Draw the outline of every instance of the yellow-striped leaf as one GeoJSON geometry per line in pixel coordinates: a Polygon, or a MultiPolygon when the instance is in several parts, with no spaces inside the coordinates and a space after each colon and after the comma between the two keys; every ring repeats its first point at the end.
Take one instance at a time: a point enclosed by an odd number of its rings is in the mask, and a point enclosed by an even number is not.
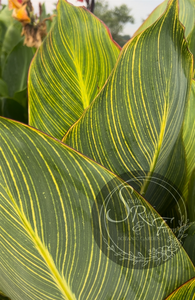
{"type": "Polygon", "coordinates": [[[171,294],[166,300],[194,300],[195,298],[195,278],[194,278],[187,282],[171,294]]]}
{"type": "MultiPolygon", "coordinates": [[[[106,85],[80,119],[69,131],[64,137],[63,142],[80,151],[119,175],[128,173],[133,176],[132,171],[139,170],[146,175],[155,172],[167,177],[174,181],[185,170],[184,153],[181,143],[181,131],[186,103],[189,98],[192,74],[192,56],[189,52],[184,36],[184,31],[178,17],[178,4],[176,0],[172,0],[163,16],[154,24],[139,35],[135,37],[123,48],[118,61],[106,85]],[[180,154],[179,158],[172,156],[174,152],[180,154]],[[177,150],[178,142],[180,145],[177,150]]],[[[140,186],[139,190],[143,195],[147,190],[148,184],[145,180],[140,186]]]]}
{"type": "Polygon", "coordinates": [[[190,50],[192,53],[194,57],[194,79],[195,77],[195,25],[192,31],[188,37],[188,41],[190,50]]]}
{"type": "Polygon", "coordinates": [[[29,124],[57,138],[61,139],[66,132],[79,118],[103,86],[111,72],[115,64],[121,48],[113,41],[107,27],[98,19],[86,9],[82,7],[75,7],[64,0],[60,0],[58,6],[58,15],[57,20],[42,45],[37,52],[30,68],[28,89],[29,95],[29,124]]]}
{"type": "MultiPolygon", "coordinates": [[[[179,0],[179,18],[181,22],[185,27],[185,36],[187,37],[193,29],[195,20],[195,1],[193,0],[179,0]]],[[[144,30],[156,21],[164,12],[167,6],[170,1],[166,0],[160,4],[149,16],[139,28],[135,33],[134,36],[138,34],[144,30]]]]}
{"type": "MultiPolygon", "coordinates": [[[[120,179],[106,169],[58,141],[32,128],[7,119],[0,118],[0,219],[1,228],[0,259],[0,290],[13,300],[63,300],[98,300],[121,299],[148,300],[155,299],[162,300],[184,283],[195,276],[195,269],[188,257],[173,234],[152,207],[134,190],[120,179]],[[135,203],[145,208],[145,212],[141,217],[153,219],[153,226],[146,222],[144,228],[137,233],[133,229],[140,217],[132,209],[135,203]],[[112,237],[117,241],[119,237],[127,239],[127,247],[120,253],[115,250],[112,237]],[[109,205],[106,201],[106,197],[117,188],[117,192],[109,205]],[[161,227],[160,238],[156,240],[154,238],[161,227]],[[107,240],[103,233],[107,230],[107,240]],[[129,255],[125,261],[124,253],[129,255]],[[147,237],[146,242],[140,237],[147,237]],[[141,266],[136,269],[136,264],[141,266]],[[150,256],[148,252],[150,246],[150,256]]],[[[122,238],[121,246],[125,244],[122,238]]]]}
{"type": "Polygon", "coordinates": [[[183,192],[185,199],[187,199],[188,195],[188,187],[189,181],[193,171],[195,168],[195,116],[195,82],[193,79],[191,87],[191,91],[189,100],[185,114],[185,116],[183,126],[183,143],[185,148],[186,164],[186,168],[187,174],[185,182],[185,186],[183,192]]]}

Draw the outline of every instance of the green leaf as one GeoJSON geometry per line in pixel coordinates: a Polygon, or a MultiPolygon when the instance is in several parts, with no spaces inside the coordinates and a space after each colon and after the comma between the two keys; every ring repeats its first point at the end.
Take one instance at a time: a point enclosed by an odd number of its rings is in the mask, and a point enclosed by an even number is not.
{"type": "Polygon", "coordinates": [[[13,97],[15,93],[20,91],[26,88],[27,86],[27,76],[30,63],[33,57],[33,53],[32,49],[25,46],[24,46],[22,41],[21,40],[14,48],[8,56],[6,60],[5,65],[3,70],[2,79],[7,83],[9,96],[13,97]]]}
{"type": "Polygon", "coordinates": [[[190,178],[192,173],[195,168],[195,154],[194,156],[195,150],[195,100],[195,82],[193,79],[191,87],[191,91],[189,100],[185,114],[185,116],[183,126],[183,143],[185,148],[186,160],[186,165],[187,175],[183,192],[184,198],[187,199],[188,195],[188,186],[190,178]]]}
{"type": "MultiPolygon", "coordinates": [[[[179,0],[179,18],[181,22],[185,27],[185,36],[187,37],[193,29],[195,20],[195,7],[194,0],[179,0]]],[[[158,6],[150,15],[134,34],[134,36],[138,34],[147,28],[155,22],[164,12],[167,6],[167,4],[171,2],[172,1],[166,0],[158,6]]]]}
{"type": "MultiPolygon", "coordinates": [[[[26,109],[27,109],[28,103],[27,86],[26,88],[20,91],[15,93],[14,96],[14,100],[15,100],[26,109]]],[[[27,116],[28,118],[28,115],[27,116]]]]}
{"type": "MultiPolygon", "coordinates": [[[[181,158],[183,166],[184,152],[181,145],[175,150],[176,143],[181,143],[180,137],[186,103],[189,99],[192,73],[192,55],[188,52],[187,44],[184,39],[183,30],[178,18],[178,8],[177,1],[172,0],[166,12],[156,23],[139,35],[135,37],[123,48],[118,61],[108,81],[100,93],[80,119],[69,131],[64,137],[63,142],[96,161],[120,176],[125,173],[129,173],[131,178],[134,170],[140,170],[146,175],[155,172],[166,175],[174,181],[176,176],[182,172],[182,168],[178,168],[178,162],[181,158]],[[174,152],[180,154],[179,158],[174,156],[172,162],[173,170],[168,167],[174,152]]],[[[146,181],[140,186],[139,193],[144,194],[147,189],[148,182],[146,181]]]]}
{"type": "MultiPolygon", "coordinates": [[[[162,220],[154,210],[138,193],[116,176],[101,166],[60,142],[35,129],[10,120],[0,118],[0,158],[1,162],[0,173],[0,214],[1,218],[0,271],[0,289],[13,300],[42,299],[46,300],[77,299],[119,299],[150,300],[154,298],[162,300],[183,283],[195,276],[195,270],[185,251],[181,248],[158,265],[152,260],[148,266],[138,268],[129,266],[130,262],[126,262],[113,255],[110,238],[105,245],[105,240],[98,230],[100,213],[99,208],[99,199],[105,209],[104,198],[114,189],[122,186],[125,190],[124,198],[130,200],[128,205],[132,208],[134,202],[145,207],[147,215],[151,218],[156,217],[154,226],[146,225],[142,233],[146,234],[151,239],[162,220]],[[95,233],[99,233],[99,247],[95,239],[95,233]],[[110,258],[114,256],[118,263],[110,258]],[[98,215],[94,218],[94,212],[98,215]],[[102,252],[104,247],[106,252],[102,252]]],[[[165,224],[158,242],[153,240],[149,241],[152,252],[156,250],[152,247],[164,245],[167,240],[172,240],[175,246],[179,246],[177,239],[165,224]]],[[[119,194],[115,193],[116,198],[113,198],[111,216],[121,221],[122,212],[127,216],[127,210],[122,207],[126,200],[121,201],[119,194]]],[[[128,244],[132,253],[138,252],[140,261],[147,252],[146,243],[133,238],[128,244]]],[[[122,224],[122,231],[115,231],[117,236],[134,237],[132,220],[134,213],[130,211],[128,220],[122,224]]],[[[135,220],[135,225],[138,220],[138,215],[135,220]]],[[[121,225],[115,225],[117,229],[121,225]]]]}
{"type": "Polygon", "coordinates": [[[20,41],[23,41],[23,37],[21,35],[22,29],[22,25],[17,21],[11,20],[12,19],[14,18],[10,17],[11,24],[7,29],[7,30],[4,36],[1,53],[1,59],[2,71],[3,73],[4,66],[7,58],[9,54],[20,41]]]}
{"type": "Polygon", "coordinates": [[[0,115],[5,117],[19,121],[23,123],[28,123],[27,114],[27,109],[26,109],[14,99],[7,97],[0,97],[0,115]]]}
{"type": "Polygon", "coordinates": [[[182,299],[188,300],[192,300],[194,299],[195,291],[195,277],[180,287],[169,296],[166,300],[184,300],[182,299]]]}
{"type": "Polygon", "coordinates": [[[192,31],[188,37],[189,48],[192,53],[194,57],[194,78],[195,76],[195,25],[192,31]]]}
{"type": "Polygon", "coordinates": [[[14,19],[12,18],[11,17],[12,13],[9,9],[7,5],[3,10],[0,11],[0,21],[4,23],[6,27],[9,27],[10,25],[10,20],[14,19]]]}
{"type": "Polygon", "coordinates": [[[61,140],[67,130],[76,122],[98,93],[105,83],[116,62],[120,49],[111,38],[107,28],[103,23],[83,7],[76,7],[63,0],[60,0],[58,6],[58,15],[57,20],[42,45],[37,52],[30,68],[28,89],[29,95],[29,124],[61,140]]]}
{"type": "Polygon", "coordinates": [[[8,96],[8,90],[7,85],[0,77],[0,96],[8,96]]]}

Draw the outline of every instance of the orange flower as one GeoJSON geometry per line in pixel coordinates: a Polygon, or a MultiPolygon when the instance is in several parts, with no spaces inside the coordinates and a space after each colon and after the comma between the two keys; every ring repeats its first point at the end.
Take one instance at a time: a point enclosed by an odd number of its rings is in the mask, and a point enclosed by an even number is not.
{"type": "Polygon", "coordinates": [[[26,9],[26,5],[21,6],[19,9],[14,9],[12,14],[12,18],[13,17],[17,20],[21,22],[26,24],[31,22],[31,21],[27,13],[26,9]]]}
{"type": "Polygon", "coordinates": [[[9,10],[16,9],[17,9],[21,8],[22,4],[22,0],[9,0],[9,10]]]}

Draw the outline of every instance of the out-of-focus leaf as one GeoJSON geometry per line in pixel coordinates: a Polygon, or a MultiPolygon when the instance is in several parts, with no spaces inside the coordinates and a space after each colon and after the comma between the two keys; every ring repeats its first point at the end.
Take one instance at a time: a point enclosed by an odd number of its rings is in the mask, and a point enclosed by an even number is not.
{"type": "Polygon", "coordinates": [[[6,27],[9,27],[11,24],[10,20],[12,20],[11,15],[12,15],[12,11],[9,10],[7,5],[0,13],[0,21],[4,23],[6,27]]]}
{"type": "Polygon", "coordinates": [[[186,168],[187,174],[185,182],[185,186],[183,192],[184,198],[187,199],[188,195],[188,186],[190,178],[192,173],[195,168],[195,82],[193,79],[191,87],[191,91],[189,100],[185,114],[185,116],[183,126],[183,142],[185,150],[186,158],[186,168]]]}
{"type": "Polygon", "coordinates": [[[192,31],[188,37],[189,48],[192,53],[194,57],[194,78],[195,76],[195,25],[192,31]]]}
{"type": "Polygon", "coordinates": [[[33,52],[31,48],[24,46],[22,41],[21,40],[14,48],[8,56],[5,63],[2,76],[3,80],[6,81],[8,88],[9,97],[13,97],[15,93],[24,89],[27,87],[27,76],[30,63],[33,57],[33,52]]]}
{"type": "Polygon", "coordinates": [[[0,115],[5,117],[19,121],[23,123],[28,123],[27,114],[27,110],[15,100],[11,98],[0,97],[0,115]]]}
{"type": "MultiPolygon", "coordinates": [[[[179,18],[181,22],[185,27],[185,36],[187,37],[191,32],[194,26],[195,18],[195,4],[194,0],[179,0],[179,18]]],[[[142,31],[144,30],[156,21],[164,12],[167,6],[167,4],[172,1],[166,0],[158,6],[150,15],[134,34],[134,36],[138,34],[142,31]]]]}
{"type": "Polygon", "coordinates": [[[13,98],[21,105],[25,108],[27,108],[28,104],[28,100],[27,89],[26,87],[25,89],[15,93],[13,98]]]}
{"type": "Polygon", "coordinates": [[[6,96],[4,97],[8,96],[8,90],[6,82],[4,82],[0,77],[0,96],[6,96]]]}
{"type": "Polygon", "coordinates": [[[175,291],[168,297],[164,300],[194,300],[195,292],[195,277],[184,284],[175,291]]]}
{"type": "Polygon", "coordinates": [[[29,124],[61,140],[67,130],[76,122],[98,93],[105,83],[116,62],[120,49],[111,38],[108,30],[105,25],[86,9],[82,7],[76,7],[63,0],[60,0],[58,6],[58,15],[57,20],[43,43],[37,52],[30,68],[28,89],[29,97],[29,124]]]}
{"type": "Polygon", "coordinates": [[[2,71],[3,73],[3,68],[5,64],[5,61],[8,55],[13,49],[22,39],[23,42],[23,37],[21,36],[22,26],[19,22],[13,19],[12,24],[8,27],[6,32],[4,36],[1,53],[1,61],[2,71]]]}
{"type": "MultiPolygon", "coordinates": [[[[0,246],[0,289],[13,300],[45,299],[44,300],[78,299],[82,300],[99,299],[149,300],[154,299],[162,300],[183,283],[195,276],[195,269],[182,247],[167,259],[168,255],[179,242],[167,226],[163,227],[159,241],[150,240],[151,252],[155,255],[153,245],[163,251],[163,259],[160,253],[158,266],[154,260],[150,262],[150,266],[138,268],[132,266],[128,267],[130,262],[126,262],[118,255],[118,263],[110,259],[113,254],[110,239],[107,244],[100,233],[99,247],[95,239],[95,233],[99,224],[99,198],[105,208],[103,186],[110,195],[110,188],[115,188],[122,185],[125,190],[125,199],[135,199],[136,203],[144,206],[146,210],[146,216],[155,217],[155,225],[151,227],[147,224],[142,234],[147,230],[147,237],[152,237],[157,228],[162,224],[162,220],[148,203],[119,178],[101,166],[60,142],[35,129],[10,120],[0,118],[0,202],[1,208],[0,213],[3,220],[1,224],[2,242],[0,246]],[[174,243],[168,250],[163,245],[170,238],[174,243]],[[97,218],[93,218],[93,208],[97,214],[97,218]],[[104,246],[106,253],[102,252],[104,246]],[[112,186],[108,185],[112,181],[112,186]]],[[[146,243],[134,238],[128,243],[132,257],[138,251],[137,259],[143,260],[148,254],[146,249],[142,246],[146,243]],[[143,247],[143,254],[138,250],[143,247]]],[[[127,238],[137,237],[130,226],[135,212],[130,210],[128,219],[122,227],[120,232],[115,231],[118,238],[125,233],[127,238]]],[[[121,199],[117,192],[112,207],[111,217],[121,220],[120,212],[123,208],[126,217],[127,211],[123,207],[121,199]]],[[[135,225],[139,218],[135,217],[135,225]]],[[[129,205],[134,206],[129,201],[129,205]]]]}
{"type": "MultiPolygon", "coordinates": [[[[190,227],[187,232],[187,237],[185,239],[184,244],[183,246],[190,258],[194,265],[195,265],[195,222],[193,222],[193,223],[190,227]]],[[[194,206],[193,209],[194,211],[194,206]]]]}
{"type": "MultiPolygon", "coordinates": [[[[181,132],[185,109],[190,93],[192,70],[192,56],[189,52],[184,36],[183,27],[179,21],[177,1],[170,1],[170,5],[165,13],[156,23],[139,35],[133,38],[123,49],[111,76],[100,93],[80,119],[69,131],[62,141],[103,165],[118,175],[126,173],[133,177],[133,171],[140,170],[147,175],[157,172],[174,180],[185,166],[182,161],[182,169],[178,168],[178,162],[185,158],[182,144],[175,150],[176,142],[181,142],[178,138],[181,132]],[[176,156],[170,157],[174,152],[176,156]]],[[[140,192],[145,193],[149,182],[145,181],[140,186],[140,192]]]]}
{"type": "Polygon", "coordinates": [[[189,211],[190,221],[193,222],[195,222],[195,168],[192,173],[189,181],[188,190],[189,190],[188,194],[187,203],[188,201],[189,211]]]}

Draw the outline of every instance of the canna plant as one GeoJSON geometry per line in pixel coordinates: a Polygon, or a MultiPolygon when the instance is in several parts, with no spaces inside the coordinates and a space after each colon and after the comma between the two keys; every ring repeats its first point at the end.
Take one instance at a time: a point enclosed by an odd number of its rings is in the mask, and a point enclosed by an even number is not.
{"type": "Polygon", "coordinates": [[[105,300],[133,299],[138,300],[193,299],[195,294],[195,154],[195,89],[193,60],[195,8],[195,1],[167,0],[153,12],[130,41],[121,49],[113,40],[104,24],[85,8],[72,6],[66,0],[60,0],[57,8],[58,12],[57,19],[48,35],[36,53],[30,66],[28,78],[28,92],[29,126],[6,118],[0,117],[0,145],[1,149],[0,184],[1,245],[0,250],[0,299],[22,300],[35,299],[80,299],[105,300]]]}

